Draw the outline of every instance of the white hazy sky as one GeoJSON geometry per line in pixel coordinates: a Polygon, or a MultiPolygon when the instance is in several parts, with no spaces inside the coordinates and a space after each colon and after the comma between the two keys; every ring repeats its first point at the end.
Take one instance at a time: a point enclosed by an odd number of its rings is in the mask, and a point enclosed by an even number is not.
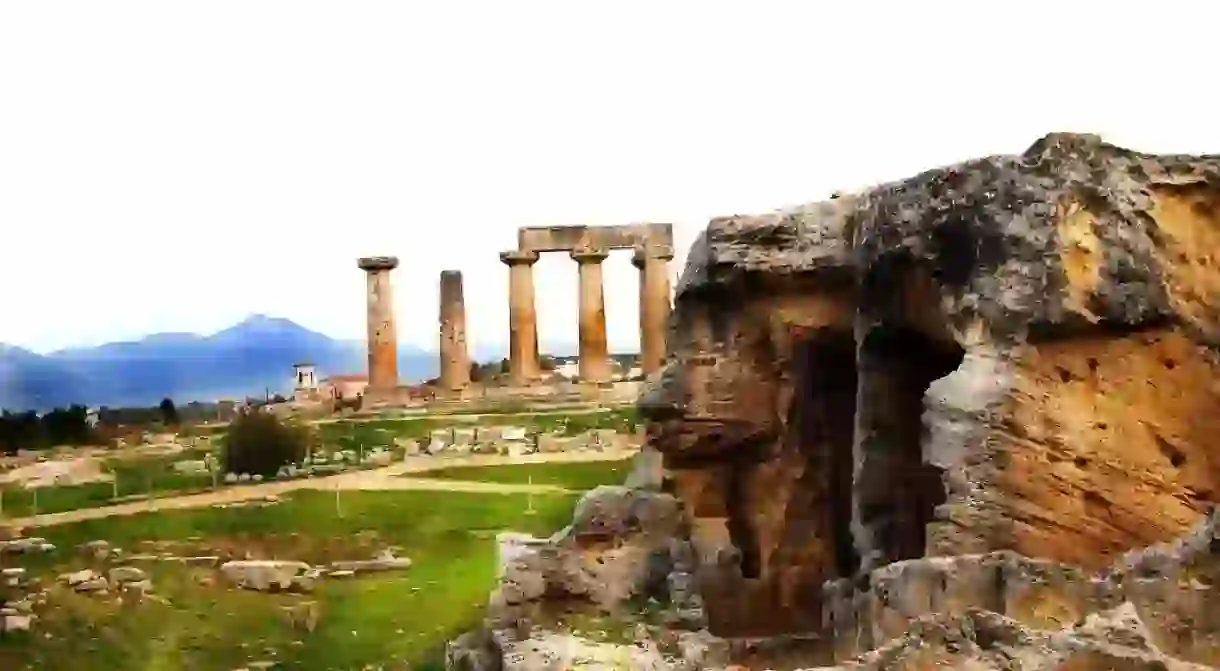
{"type": "MultiPolygon", "coordinates": [[[[980,2],[572,2],[325,2],[264,0],[8,2],[0,9],[0,340],[40,351],[169,331],[214,332],[254,312],[283,316],[337,337],[364,337],[364,275],[354,264],[359,255],[397,254],[396,305],[402,340],[435,348],[438,271],[463,270],[471,340],[488,343],[507,340],[507,272],[496,253],[514,246],[517,226],[672,221],[680,257],[709,216],[771,210],[978,155],[1019,151],[1050,130],[1094,131],[1115,142],[1150,151],[1218,152],[1220,143],[1214,100],[1216,3],[980,2]]],[[[549,255],[536,266],[542,340],[576,340],[575,266],[567,256],[549,255]]],[[[635,345],[637,320],[635,272],[622,252],[606,262],[610,339],[622,348],[635,345]]]]}

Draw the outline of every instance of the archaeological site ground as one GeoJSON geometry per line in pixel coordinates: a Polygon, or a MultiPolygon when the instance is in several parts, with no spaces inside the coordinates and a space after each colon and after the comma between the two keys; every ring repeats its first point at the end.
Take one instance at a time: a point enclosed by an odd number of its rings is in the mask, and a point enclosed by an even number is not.
{"type": "Polygon", "coordinates": [[[1146,155],[1085,135],[1052,133],[1019,154],[986,157],[775,213],[714,218],[689,251],[678,285],[671,289],[672,229],[665,224],[520,229],[517,248],[500,255],[510,277],[510,358],[494,381],[472,379],[461,273],[440,273],[440,376],[425,386],[398,383],[390,277],[396,257],[365,257],[369,357],[359,412],[344,409],[343,389],[317,384],[309,364],[299,365],[297,396],[273,410],[312,436],[307,456],[265,474],[216,469],[233,429],[222,424],[117,449],[73,450],[48,460],[15,462],[0,483],[0,669],[353,669],[745,671],[815,669],[1187,670],[1220,667],[1220,451],[1220,156],[1146,155]],[[578,371],[564,378],[539,365],[532,266],[547,251],[574,259],[580,287],[578,371]],[[641,350],[637,375],[613,363],[606,342],[601,265],[612,249],[631,249],[640,278],[641,350]]]}

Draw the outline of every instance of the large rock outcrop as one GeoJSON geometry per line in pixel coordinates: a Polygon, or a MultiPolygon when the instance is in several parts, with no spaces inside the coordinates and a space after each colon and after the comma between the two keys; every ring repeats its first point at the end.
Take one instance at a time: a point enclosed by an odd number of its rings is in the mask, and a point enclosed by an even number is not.
{"type": "Polygon", "coordinates": [[[822,583],[863,574],[892,562],[930,555],[976,554],[1002,550],[1098,570],[1123,552],[1183,535],[1219,495],[1220,457],[1210,441],[1220,427],[1220,387],[1214,346],[1220,327],[1220,157],[1150,156],[1107,145],[1094,136],[1050,135],[1021,155],[979,159],[822,203],[779,213],[714,219],[692,249],[678,289],[667,370],[642,406],[653,419],[651,444],[663,453],[691,517],[712,630],[736,635],[811,630],[821,621],[822,583]]]}
{"type": "MultiPolygon", "coordinates": [[[[850,661],[869,668],[1171,668],[1220,663],[1215,520],[1204,517],[1220,496],[1220,452],[1211,445],[1220,427],[1220,156],[1152,156],[1114,147],[1093,136],[1056,134],[1043,138],[1021,155],[977,159],[820,203],[770,214],[715,219],[690,250],[672,314],[667,367],[639,406],[649,420],[649,448],[664,456],[666,491],[681,502],[684,524],[674,526],[690,556],[679,582],[697,593],[698,618],[680,618],[748,668],[801,668],[850,661]],[[1099,629],[1118,633],[1120,640],[1098,640],[1099,629]],[[950,657],[931,659],[923,652],[942,649],[950,657]]],[[[664,667],[654,658],[638,668],[716,668],[701,657],[670,651],[683,663],[664,667]]]]}

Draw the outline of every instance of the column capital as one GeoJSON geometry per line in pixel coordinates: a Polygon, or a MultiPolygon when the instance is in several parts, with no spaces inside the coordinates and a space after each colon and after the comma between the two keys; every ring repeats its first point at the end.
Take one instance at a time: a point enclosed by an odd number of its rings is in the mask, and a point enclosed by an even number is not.
{"type": "Polygon", "coordinates": [[[509,251],[501,252],[499,256],[501,262],[509,266],[525,265],[530,266],[539,260],[539,255],[537,252],[525,250],[511,250],[509,251]]]}
{"type": "Polygon", "coordinates": [[[399,263],[398,258],[393,256],[375,256],[373,257],[363,257],[358,259],[357,264],[359,268],[368,272],[373,272],[387,270],[391,270],[397,267],[399,263]]]}
{"type": "Polygon", "coordinates": [[[598,264],[608,258],[608,252],[604,249],[599,247],[585,246],[571,249],[571,258],[581,265],[592,264],[598,264]]]}
{"type": "Polygon", "coordinates": [[[632,264],[638,268],[642,268],[648,259],[667,261],[672,260],[674,255],[672,246],[668,245],[641,245],[634,248],[632,259],[632,264]]]}

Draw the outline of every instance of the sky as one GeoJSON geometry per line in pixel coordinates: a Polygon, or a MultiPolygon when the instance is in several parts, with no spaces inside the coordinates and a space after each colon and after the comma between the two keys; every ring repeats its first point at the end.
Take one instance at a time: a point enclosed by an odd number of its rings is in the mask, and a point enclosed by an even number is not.
{"type": "MultiPolygon", "coordinates": [[[[335,337],[362,338],[365,332],[364,274],[355,266],[359,255],[397,255],[402,263],[393,276],[399,334],[404,342],[436,349],[439,272],[454,268],[464,274],[469,339],[483,344],[507,341],[507,271],[496,255],[515,246],[517,226],[606,225],[645,221],[674,223],[678,274],[687,248],[711,216],[769,211],[981,155],[1019,152],[1049,131],[1087,131],[1135,149],[1158,152],[1220,153],[1220,128],[1212,101],[1214,28],[1220,9],[1208,2],[1109,3],[1067,0],[1014,3],[925,2],[546,2],[211,0],[0,2],[0,341],[44,352],[168,331],[213,332],[256,312],[287,318],[335,337]]],[[[549,253],[535,266],[542,343],[576,341],[576,270],[570,257],[549,253]]],[[[629,350],[638,340],[637,274],[624,251],[605,262],[607,318],[612,347],[629,350]]]]}

